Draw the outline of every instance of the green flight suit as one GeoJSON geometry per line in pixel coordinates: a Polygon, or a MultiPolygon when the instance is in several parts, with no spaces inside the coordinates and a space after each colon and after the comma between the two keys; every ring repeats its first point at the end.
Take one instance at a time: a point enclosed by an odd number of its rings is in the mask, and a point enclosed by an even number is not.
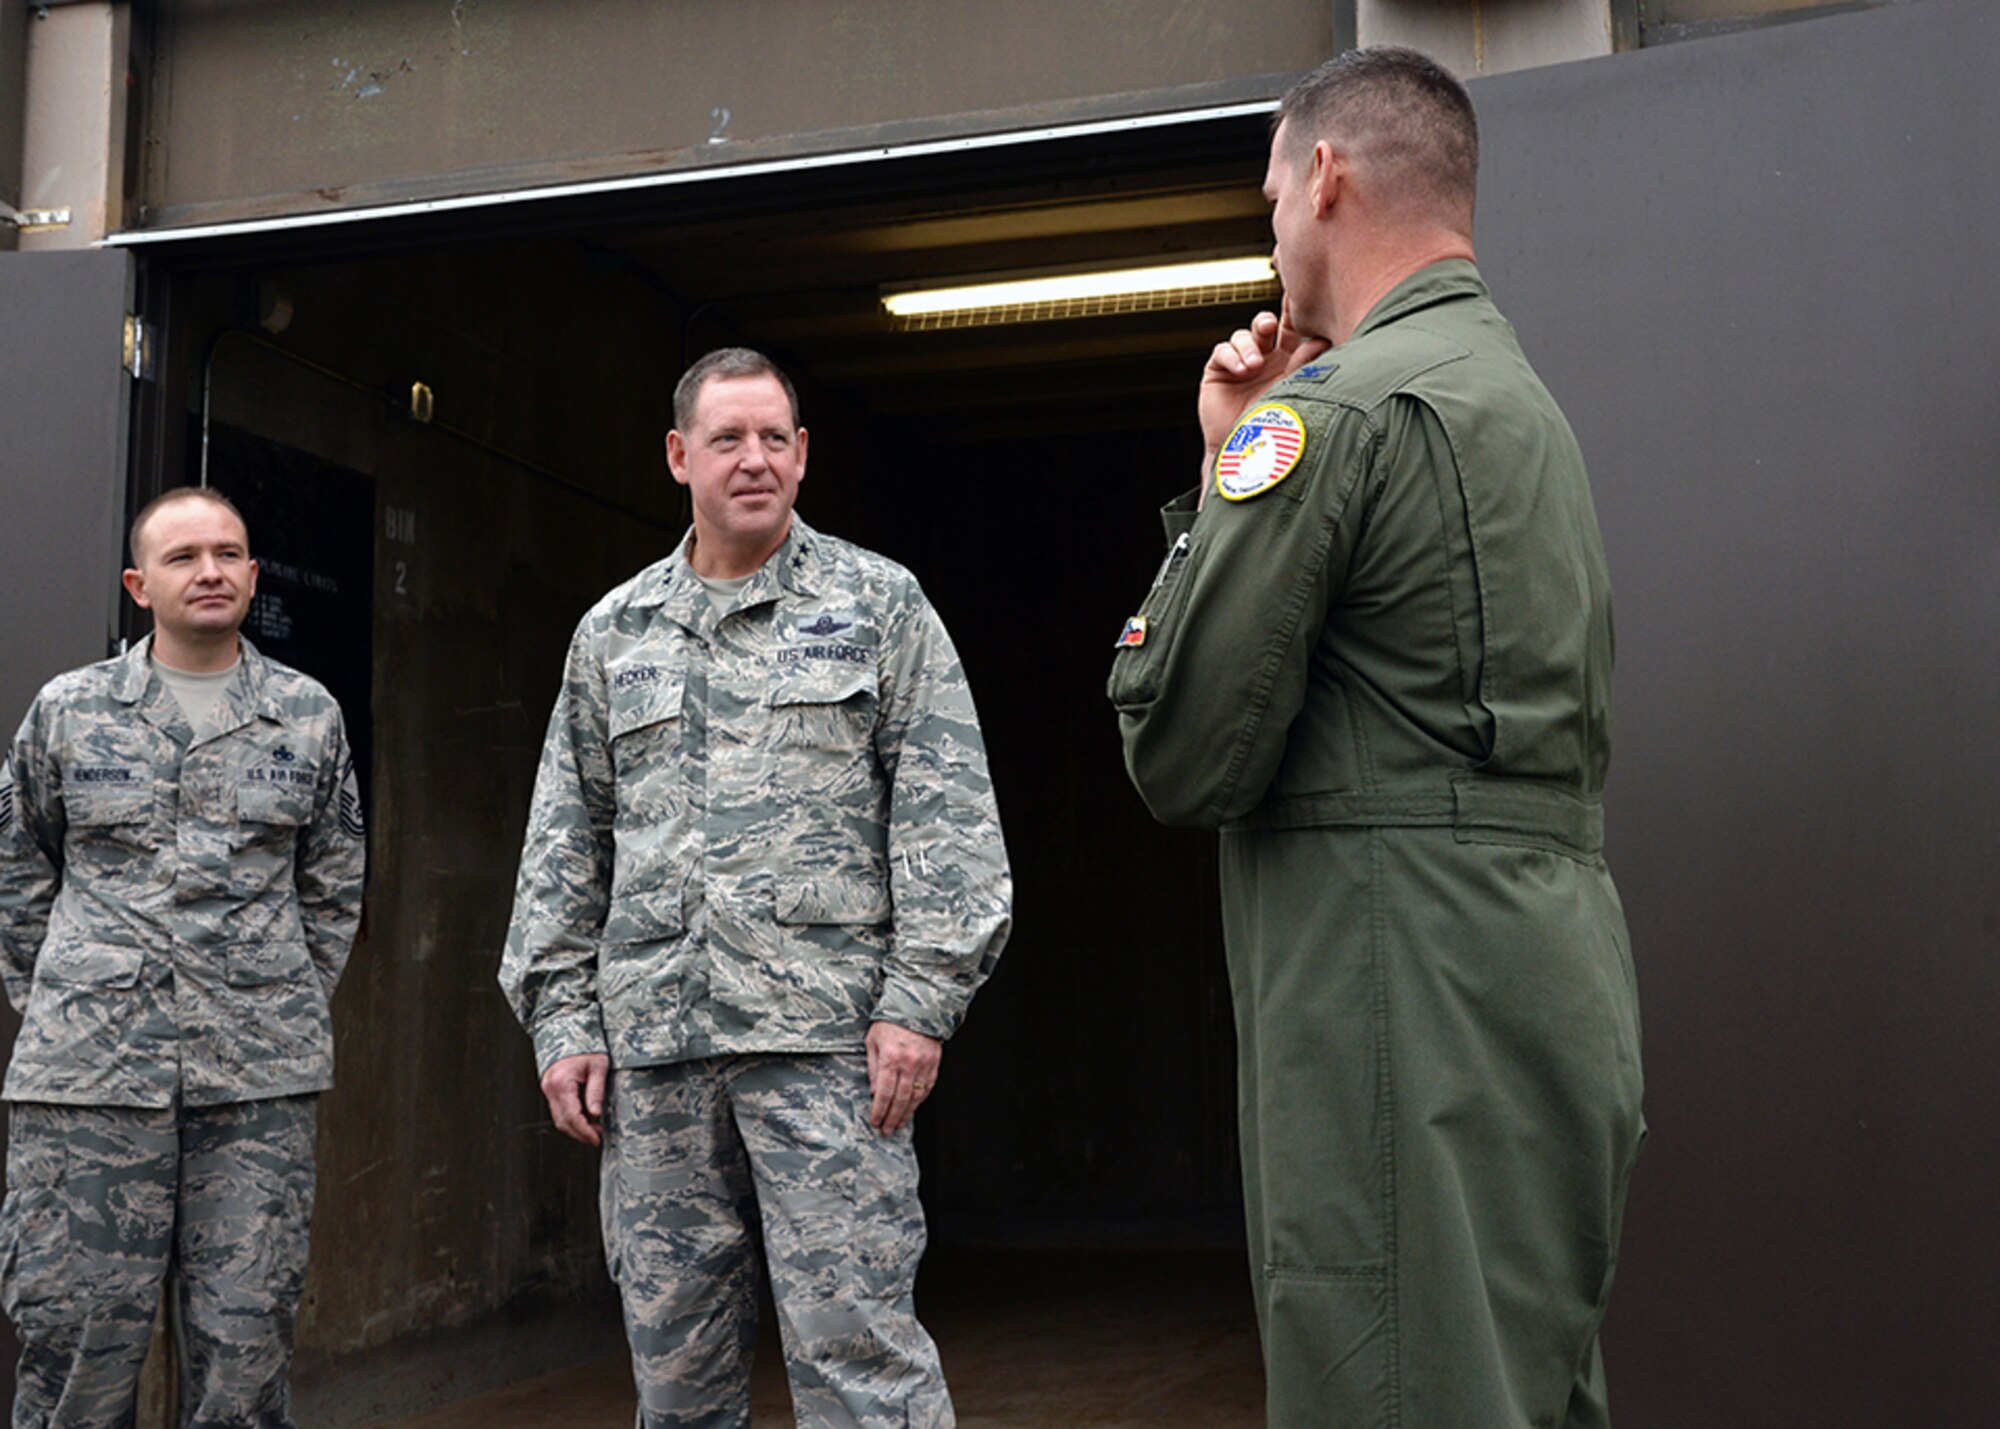
{"type": "Polygon", "coordinates": [[[1110,682],[1132,778],[1157,818],[1220,831],[1223,912],[1240,1044],[1240,1123],[1250,1239],[1273,1425],[1461,1429],[1607,1424],[1597,1332],[1609,1291],[1628,1176],[1643,1136],[1636,991],[1622,909],[1600,851],[1613,641],[1607,575],[1583,463],[1570,430],[1468,262],[1432,265],[1397,286],[1346,343],[1276,385],[1226,444],[1199,515],[1191,494],[1168,506],[1169,559],[1119,645],[1110,682]]]}

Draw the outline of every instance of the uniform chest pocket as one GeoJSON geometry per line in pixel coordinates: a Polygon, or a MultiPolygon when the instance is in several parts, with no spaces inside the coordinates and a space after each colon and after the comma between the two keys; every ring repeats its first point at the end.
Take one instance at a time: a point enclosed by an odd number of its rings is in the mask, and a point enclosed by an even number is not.
{"type": "Polygon", "coordinates": [[[153,803],[150,777],[135,777],[121,782],[73,784],[66,789],[64,797],[65,817],[70,824],[88,827],[107,827],[143,822],[150,816],[153,803]]]}
{"type": "Polygon", "coordinates": [[[280,828],[294,828],[308,822],[311,814],[311,789],[310,785],[274,784],[259,782],[244,782],[239,788],[237,804],[239,818],[244,824],[270,826],[280,828]]]}
{"type": "Polygon", "coordinates": [[[126,781],[68,784],[63,797],[65,818],[71,827],[82,832],[87,841],[138,848],[147,847],[155,796],[149,770],[126,781]]]}
{"type": "Polygon", "coordinates": [[[138,947],[52,938],[36,963],[35,976],[39,982],[129,990],[137,984],[143,967],[144,951],[138,947]]]}
{"type": "Polygon", "coordinates": [[[642,736],[649,740],[669,736],[677,738],[685,691],[685,671],[655,665],[641,664],[612,667],[606,674],[610,690],[607,732],[614,745],[630,736],[642,736]]]}
{"type": "Polygon", "coordinates": [[[606,671],[610,692],[607,727],[619,808],[624,818],[648,822],[673,816],[680,804],[679,758],[685,685],[685,671],[653,664],[627,664],[606,671]]]}
{"type": "Polygon", "coordinates": [[[877,713],[877,683],[875,670],[869,666],[841,665],[829,669],[793,668],[780,675],[770,697],[774,742],[783,747],[852,751],[866,746],[871,740],[877,713]]]}

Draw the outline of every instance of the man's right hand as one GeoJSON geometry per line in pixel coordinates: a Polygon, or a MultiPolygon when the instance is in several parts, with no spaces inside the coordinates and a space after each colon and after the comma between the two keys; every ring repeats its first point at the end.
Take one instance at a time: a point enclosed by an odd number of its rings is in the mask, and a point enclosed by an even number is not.
{"type": "Polygon", "coordinates": [[[1233,428],[1258,397],[1284,377],[1329,350],[1331,344],[1323,338],[1304,336],[1291,326],[1288,302],[1280,313],[1260,312],[1249,325],[1215,346],[1204,369],[1198,400],[1198,414],[1206,449],[1202,479],[1204,496],[1214,461],[1233,428]]]}
{"type": "Polygon", "coordinates": [[[541,1088],[549,1106],[554,1125],[567,1136],[592,1147],[601,1147],[602,1135],[599,1125],[602,1116],[610,1065],[607,1054],[593,1053],[563,1058],[552,1064],[541,1078],[541,1088]]]}

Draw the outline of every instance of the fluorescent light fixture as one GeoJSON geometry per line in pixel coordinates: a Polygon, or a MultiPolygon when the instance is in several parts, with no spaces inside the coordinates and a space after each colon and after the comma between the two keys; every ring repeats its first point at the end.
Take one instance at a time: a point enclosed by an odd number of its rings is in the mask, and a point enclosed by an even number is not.
{"type": "Polygon", "coordinates": [[[1253,300],[1276,294],[1277,281],[1268,255],[1248,255],[1107,270],[1055,272],[999,278],[947,287],[905,287],[883,290],[882,305],[900,328],[933,328],[1025,322],[1123,312],[1158,310],[1253,300]]]}

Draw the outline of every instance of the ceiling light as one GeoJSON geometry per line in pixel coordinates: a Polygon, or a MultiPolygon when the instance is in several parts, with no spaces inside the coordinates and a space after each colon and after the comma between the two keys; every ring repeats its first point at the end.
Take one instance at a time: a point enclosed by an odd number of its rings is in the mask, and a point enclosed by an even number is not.
{"type": "Polygon", "coordinates": [[[901,286],[883,291],[882,304],[898,328],[923,329],[1014,323],[1246,302],[1276,296],[1277,280],[1268,254],[1090,271],[1051,271],[938,287],[901,286]]]}

